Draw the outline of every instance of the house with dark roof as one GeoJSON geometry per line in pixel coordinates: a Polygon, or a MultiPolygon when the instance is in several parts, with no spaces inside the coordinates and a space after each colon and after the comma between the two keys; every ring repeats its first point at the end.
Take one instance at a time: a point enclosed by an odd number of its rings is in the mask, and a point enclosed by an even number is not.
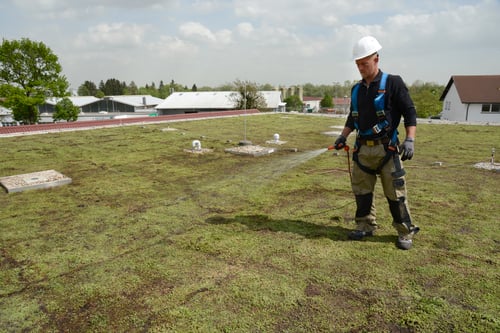
{"type": "Polygon", "coordinates": [[[440,98],[443,103],[443,108],[440,118],[453,121],[480,122],[500,122],[500,75],[456,75],[451,77],[447,85],[440,98]]]}

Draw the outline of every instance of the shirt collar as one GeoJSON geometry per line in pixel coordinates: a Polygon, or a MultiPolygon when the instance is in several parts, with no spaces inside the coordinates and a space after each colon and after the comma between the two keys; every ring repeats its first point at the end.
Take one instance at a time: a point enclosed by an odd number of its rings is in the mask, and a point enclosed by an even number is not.
{"type": "MultiPolygon", "coordinates": [[[[371,83],[371,84],[376,83],[377,83],[381,80],[383,72],[379,69],[378,73],[374,79],[371,83]]],[[[366,85],[366,81],[363,79],[362,78],[362,82],[365,86],[366,85]]]]}

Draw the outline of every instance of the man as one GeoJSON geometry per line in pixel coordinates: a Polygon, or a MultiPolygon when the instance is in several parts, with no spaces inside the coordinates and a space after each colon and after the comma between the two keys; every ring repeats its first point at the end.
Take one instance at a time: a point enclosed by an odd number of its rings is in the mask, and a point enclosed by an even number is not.
{"type": "Polygon", "coordinates": [[[352,88],[350,112],[341,135],[335,140],[335,149],[341,149],[345,147],[347,138],[352,131],[356,130],[356,143],[353,151],[352,188],[356,201],[356,211],[355,215],[356,229],[348,234],[350,239],[359,240],[372,236],[377,228],[376,213],[373,196],[377,175],[380,177],[384,193],[387,199],[393,220],[392,224],[398,232],[398,238],[396,244],[398,248],[407,250],[412,247],[413,237],[419,230],[418,226],[413,225],[408,204],[404,170],[400,161],[409,160],[413,157],[416,131],[416,111],[407,89],[401,77],[396,75],[388,75],[378,69],[379,57],[378,51],[383,48],[373,36],[362,37],[354,46],[352,55],[363,80],[352,88]],[[405,140],[400,144],[397,130],[402,117],[404,118],[405,140]]]}

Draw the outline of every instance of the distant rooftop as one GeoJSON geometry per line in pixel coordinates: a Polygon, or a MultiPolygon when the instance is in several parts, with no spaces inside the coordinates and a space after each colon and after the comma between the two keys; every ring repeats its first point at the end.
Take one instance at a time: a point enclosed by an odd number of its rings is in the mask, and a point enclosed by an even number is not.
{"type": "MultiPolygon", "coordinates": [[[[169,96],[160,104],[155,108],[160,109],[230,109],[234,108],[234,101],[231,96],[239,93],[232,91],[211,91],[205,92],[179,92],[173,93],[169,96]]],[[[277,108],[281,103],[281,91],[260,91],[266,102],[268,108],[277,108]]]]}

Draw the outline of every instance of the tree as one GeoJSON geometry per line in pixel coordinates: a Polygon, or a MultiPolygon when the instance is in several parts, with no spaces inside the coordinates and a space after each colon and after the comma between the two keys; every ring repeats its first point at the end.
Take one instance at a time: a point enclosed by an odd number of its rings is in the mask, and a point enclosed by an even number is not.
{"type": "Polygon", "coordinates": [[[112,78],[113,79],[109,79],[104,83],[102,80],[99,86],[99,89],[107,96],[119,95],[123,95],[125,91],[126,86],[126,82],[120,82],[119,80],[112,78]]]}
{"type": "Polygon", "coordinates": [[[62,120],[71,121],[75,121],[78,119],[78,115],[80,111],[79,107],[75,106],[72,102],[68,97],[65,97],[57,103],[55,107],[55,113],[54,111],[53,117],[54,121],[62,120]]]}
{"type": "Polygon", "coordinates": [[[332,96],[330,94],[326,93],[323,98],[320,102],[320,106],[323,108],[333,108],[334,105],[332,96]]]}
{"type": "Polygon", "coordinates": [[[78,95],[81,96],[96,96],[98,91],[97,87],[94,82],[89,81],[85,81],[82,85],[80,85],[77,91],[78,95]]]}
{"type": "Polygon", "coordinates": [[[169,87],[169,95],[174,92],[179,92],[188,91],[189,89],[181,84],[177,83],[172,79],[170,84],[169,87]]]}
{"type": "Polygon", "coordinates": [[[424,83],[420,81],[415,81],[409,88],[409,92],[414,103],[416,110],[418,118],[426,118],[440,114],[442,110],[442,103],[439,99],[445,87],[434,83],[424,83]]]}
{"type": "Polygon", "coordinates": [[[268,83],[261,85],[260,90],[263,91],[271,91],[275,90],[275,87],[268,83]]]}
{"type": "Polygon", "coordinates": [[[139,90],[137,86],[134,81],[131,81],[127,88],[126,86],[125,89],[125,93],[128,95],[138,95],[139,90]]]}
{"type": "MultiPolygon", "coordinates": [[[[170,95],[170,86],[164,84],[163,80],[161,80],[159,86],[158,91],[158,95],[155,97],[164,98],[165,98],[170,95]]],[[[153,96],[155,96],[154,94],[153,96]]]]}
{"type": "Polygon", "coordinates": [[[66,95],[69,85],[65,77],[61,74],[62,68],[58,61],[58,57],[53,53],[51,49],[41,42],[36,42],[26,38],[10,41],[4,39],[0,47],[0,96],[5,98],[3,104],[7,107],[12,109],[14,119],[29,124],[36,123],[39,119],[38,105],[42,104],[47,97],[61,97],[66,95]]]}
{"type": "Polygon", "coordinates": [[[230,95],[230,99],[234,102],[234,109],[257,109],[266,108],[267,106],[264,96],[258,91],[258,87],[256,83],[251,82],[247,81],[236,80],[233,84],[233,90],[236,90],[230,95]]]}
{"type": "Polygon", "coordinates": [[[287,111],[302,111],[303,107],[303,102],[298,95],[292,95],[283,100],[286,104],[287,111]]]}
{"type": "Polygon", "coordinates": [[[232,91],[234,88],[234,84],[229,83],[225,83],[225,84],[219,86],[215,88],[215,91],[232,91]]]}

